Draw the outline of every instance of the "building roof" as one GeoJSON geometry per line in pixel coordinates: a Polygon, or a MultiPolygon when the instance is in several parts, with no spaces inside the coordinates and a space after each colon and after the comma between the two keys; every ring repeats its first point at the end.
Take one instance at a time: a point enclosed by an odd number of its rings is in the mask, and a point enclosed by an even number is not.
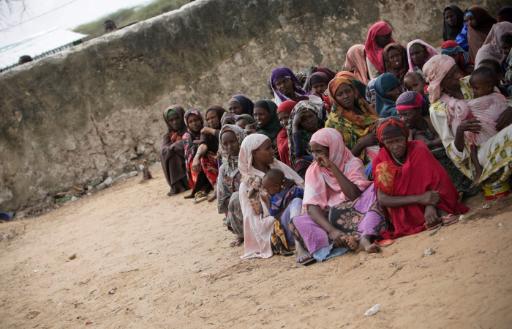
{"type": "Polygon", "coordinates": [[[17,65],[20,57],[24,55],[28,55],[35,59],[49,55],[71,46],[79,42],[87,36],[87,35],[65,30],[55,28],[47,31],[41,32],[18,42],[7,45],[0,48],[0,71],[17,65]]]}

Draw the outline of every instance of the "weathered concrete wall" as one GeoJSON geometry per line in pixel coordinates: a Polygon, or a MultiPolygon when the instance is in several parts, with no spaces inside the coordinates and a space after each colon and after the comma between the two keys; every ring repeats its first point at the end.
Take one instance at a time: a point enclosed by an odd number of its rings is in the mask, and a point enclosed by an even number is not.
{"type": "MultiPolygon", "coordinates": [[[[164,126],[160,116],[164,107],[173,103],[204,108],[213,104],[225,104],[231,94],[242,92],[256,99],[268,96],[266,81],[272,67],[286,64],[295,70],[318,64],[341,69],[345,52],[353,43],[363,43],[368,25],[380,18],[388,19],[395,28],[395,38],[403,43],[418,37],[437,43],[442,30],[442,9],[446,2],[399,0],[388,1],[350,0],[251,0],[198,0],[180,9],[91,41],[71,51],[24,66],[0,75],[0,209],[15,209],[40,202],[72,186],[132,169],[138,158],[156,159],[164,126]]],[[[491,7],[496,8],[499,4],[492,1],[491,7]]]]}

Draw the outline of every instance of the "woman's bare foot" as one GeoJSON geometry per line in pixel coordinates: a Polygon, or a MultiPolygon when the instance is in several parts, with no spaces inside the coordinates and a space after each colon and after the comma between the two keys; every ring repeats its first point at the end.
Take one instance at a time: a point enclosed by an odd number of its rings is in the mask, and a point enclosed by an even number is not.
{"type": "Polygon", "coordinates": [[[243,244],[244,240],[242,237],[237,237],[235,240],[230,243],[230,247],[237,247],[243,244]]]}
{"type": "Polygon", "coordinates": [[[381,248],[375,243],[371,243],[369,239],[365,236],[362,236],[360,242],[360,249],[362,249],[366,251],[368,253],[377,253],[381,251],[381,248]]]}

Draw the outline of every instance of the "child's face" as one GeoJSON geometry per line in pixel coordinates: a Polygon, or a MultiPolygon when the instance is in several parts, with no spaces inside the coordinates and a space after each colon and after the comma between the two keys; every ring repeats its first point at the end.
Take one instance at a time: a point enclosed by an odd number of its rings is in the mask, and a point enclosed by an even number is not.
{"type": "Polygon", "coordinates": [[[175,131],[177,131],[181,129],[183,122],[180,117],[177,113],[172,113],[167,119],[167,121],[171,128],[175,131]]]}
{"type": "Polygon", "coordinates": [[[506,43],[507,42],[502,42],[502,51],[504,56],[508,56],[512,48],[512,44],[506,43]]]}
{"type": "Polygon", "coordinates": [[[424,95],[424,87],[425,83],[415,75],[407,75],[404,79],[404,84],[407,90],[411,91],[415,91],[421,94],[422,95],[424,95]]]}
{"type": "Polygon", "coordinates": [[[272,179],[267,177],[265,177],[262,182],[263,189],[264,188],[267,192],[268,194],[273,195],[281,191],[282,183],[276,179],[272,179]]]}
{"type": "Polygon", "coordinates": [[[188,127],[192,132],[196,133],[200,132],[203,127],[200,117],[194,114],[193,114],[189,116],[187,121],[188,125],[188,127]]]}
{"type": "Polygon", "coordinates": [[[417,109],[413,109],[405,111],[399,111],[398,113],[401,120],[405,123],[408,128],[415,128],[415,124],[421,117],[421,110],[422,109],[418,108],[417,109]]]}
{"type": "Polygon", "coordinates": [[[220,121],[218,117],[216,112],[212,110],[213,111],[209,111],[206,115],[206,122],[208,127],[215,129],[220,129],[220,121]]]}
{"type": "Polygon", "coordinates": [[[323,95],[327,88],[327,84],[324,82],[320,82],[313,84],[311,87],[315,94],[319,95],[323,95]]]}
{"type": "Polygon", "coordinates": [[[474,96],[476,98],[491,94],[494,90],[494,86],[492,82],[487,79],[482,78],[480,75],[474,75],[476,76],[472,76],[470,80],[470,84],[473,90],[474,96]]]}
{"type": "Polygon", "coordinates": [[[288,119],[289,121],[290,114],[286,112],[279,112],[278,114],[278,118],[281,126],[284,128],[286,128],[288,124],[288,119]]]}
{"type": "Polygon", "coordinates": [[[237,126],[243,129],[245,129],[247,125],[247,121],[244,119],[239,119],[241,120],[237,120],[236,123],[237,126]]]}
{"type": "Polygon", "coordinates": [[[224,133],[223,133],[221,137],[221,142],[223,147],[229,155],[233,156],[237,156],[239,152],[239,144],[237,139],[235,135],[232,131],[228,131],[224,133]]]}

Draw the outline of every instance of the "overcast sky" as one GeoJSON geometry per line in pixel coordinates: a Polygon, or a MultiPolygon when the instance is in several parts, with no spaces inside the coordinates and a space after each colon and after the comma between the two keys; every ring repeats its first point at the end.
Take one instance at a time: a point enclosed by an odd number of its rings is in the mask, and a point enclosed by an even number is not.
{"type": "Polygon", "coordinates": [[[151,0],[0,0],[0,47],[22,40],[35,34],[44,31],[55,28],[71,29],[81,24],[89,22],[123,8],[132,7],[151,2],[151,0]],[[6,6],[6,1],[10,4],[6,6]]]}

